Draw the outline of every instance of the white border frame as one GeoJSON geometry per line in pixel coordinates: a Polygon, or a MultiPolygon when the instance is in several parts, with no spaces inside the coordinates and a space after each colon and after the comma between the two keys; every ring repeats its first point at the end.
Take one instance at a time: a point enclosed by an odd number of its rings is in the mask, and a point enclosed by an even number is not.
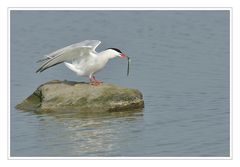
{"type": "Polygon", "coordinates": [[[8,160],[233,160],[233,148],[232,144],[233,140],[233,102],[233,81],[232,83],[233,75],[233,18],[233,7],[65,7],[8,7],[7,12],[7,34],[8,40],[7,40],[8,70],[7,79],[9,84],[8,85],[8,129],[7,134],[8,132],[7,138],[8,136],[7,145],[7,151],[8,151],[7,155],[8,160]],[[41,10],[41,11],[52,10],[58,11],[65,10],[83,10],[81,11],[88,10],[132,10],[140,11],[149,10],[158,10],[163,11],[170,10],[174,11],[174,10],[178,11],[187,10],[200,10],[204,11],[213,10],[228,10],[230,13],[230,71],[230,110],[230,157],[11,157],[10,154],[10,57],[10,18],[10,14],[11,10],[41,10]]]}

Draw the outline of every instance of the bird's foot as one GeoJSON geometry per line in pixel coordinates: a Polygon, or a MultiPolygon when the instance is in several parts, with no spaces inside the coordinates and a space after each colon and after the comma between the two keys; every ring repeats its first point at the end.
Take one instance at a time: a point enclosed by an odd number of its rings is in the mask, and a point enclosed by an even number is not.
{"type": "Polygon", "coordinates": [[[96,84],[98,85],[102,83],[103,83],[103,82],[96,79],[94,75],[92,78],[93,79],[89,81],[93,82],[92,81],[96,84]]]}
{"type": "Polygon", "coordinates": [[[90,85],[97,86],[98,86],[102,83],[104,82],[96,80],[96,78],[94,77],[90,79],[90,85]]]}
{"type": "Polygon", "coordinates": [[[100,83],[104,83],[103,82],[98,80],[94,80],[94,82],[100,83]]]}
{"type": "Polygon", "coordinates": [[[98,86],[103,82],[99,82],[93,81],[95,82],[90,82],[90,85],[97,86],[98,86]]]}

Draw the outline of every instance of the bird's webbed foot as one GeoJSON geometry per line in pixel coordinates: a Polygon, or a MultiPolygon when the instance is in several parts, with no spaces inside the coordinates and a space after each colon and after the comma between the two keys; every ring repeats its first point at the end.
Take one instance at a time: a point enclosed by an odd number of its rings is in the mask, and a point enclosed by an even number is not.
{"type": "Polygon", "coordinates": [[[96,79],[94,75],[93,77],[92,77],[94,81],[100,84],[100,83],[104,83],[103,82],[96,79]]]}
{"type": "Polygon", "coordinates": [[[91,79],[90,77],[90,85],[97,86],[101,84],[102,83],[104,82],[97,80],[96,79],[94,75],[91,79]]]}

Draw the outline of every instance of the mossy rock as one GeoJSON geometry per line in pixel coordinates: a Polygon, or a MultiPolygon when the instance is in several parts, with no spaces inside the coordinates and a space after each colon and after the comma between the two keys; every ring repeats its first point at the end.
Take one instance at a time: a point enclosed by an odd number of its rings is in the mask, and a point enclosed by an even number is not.
{"type": "Polygon", "coordinates": [[[139,109],[144,107],[144,103],[142,93],[136,89],[125,88],[110,84],[102,84],[98,86],[92,86],[87,83],[66,81],[57,81],[48,82],[39,86],[35,92],[27,98],[21,103],[16,106],[17,109],[28,111],[47,112],[56,112],[60,111],[77,112],[104,112],[123,111],[127,111],[135,109],[139,109]]]}

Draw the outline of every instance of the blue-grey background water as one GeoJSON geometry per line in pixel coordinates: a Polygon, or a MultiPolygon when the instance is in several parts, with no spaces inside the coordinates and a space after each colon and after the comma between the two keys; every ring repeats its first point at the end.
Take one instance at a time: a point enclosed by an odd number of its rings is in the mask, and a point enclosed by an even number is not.
{"type": "Polygon", "coordinates": [[[10,30],[10,70],[11,80],[10,85],[11,97],[10,120],[10,156],[83,156],[125,156],[184,157],[206,156],[215,157],[230,156],[230,77],[229,73],[230,63],[230,15],[229,11],[220,10],[216,11],[190,11],[11,11],[10,30]],[[56,66],[40,74],[34,73],[40,64],[34,63],[44,55],[62,47],[87,39],[97,39],[103,42],[97,49],[98,52],[110,47],[119,48],[132,59],[130,77],[126,76],[127,62],[120,59],[115,59],[109,62],[104,70],[97,74],[97,78],[105,82],[138,89],[143,93],[145,104],[144,111],[130,114],[116,113],[98,115],[74,115],[70,114],[42,115],[16,110],[15,105],[19,103],[32,93],[40,84],[52,80],[88,81],[87,78],[77,76],[63,65],[56,66]]]}

